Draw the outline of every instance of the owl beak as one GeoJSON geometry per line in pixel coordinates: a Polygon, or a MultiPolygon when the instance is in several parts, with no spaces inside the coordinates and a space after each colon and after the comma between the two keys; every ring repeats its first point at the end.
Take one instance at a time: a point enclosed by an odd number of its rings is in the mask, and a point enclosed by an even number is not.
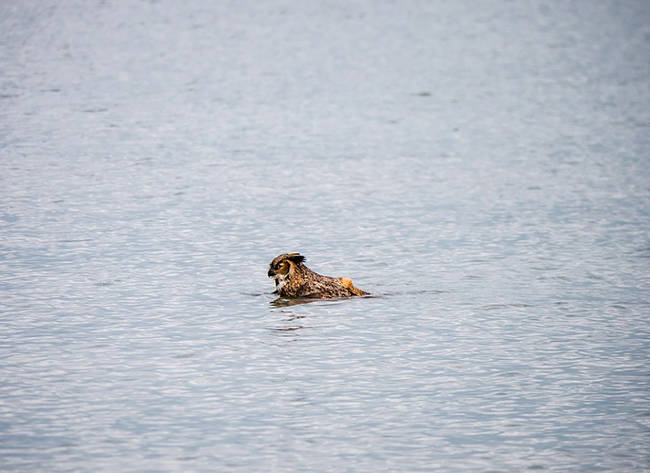
{"type": "Polygon", "coordinates": [[[276,275],[276,273],[271,269],[270,268],[267,274],[268,277],[272,277],[276,275]]]}

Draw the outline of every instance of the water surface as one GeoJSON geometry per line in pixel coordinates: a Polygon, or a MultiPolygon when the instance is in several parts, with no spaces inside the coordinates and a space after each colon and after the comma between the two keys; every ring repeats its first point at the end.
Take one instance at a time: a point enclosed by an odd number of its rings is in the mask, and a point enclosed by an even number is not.
{"type": "Polygon", "coordinates": [[[576,471],[642,472],[650,470],[650,414],[648,360],[650,353],[650,174],[649,9],[646,2],[416,2],[221,2],[24,2],[0,7],[0,464],[3,471],[465,472],[576,471]],[[350,277],[373,297],[296,304],[276,303],[266,271],[271,258],[288,251],[301,251],[311,268],[326,275],[350,277]]]}

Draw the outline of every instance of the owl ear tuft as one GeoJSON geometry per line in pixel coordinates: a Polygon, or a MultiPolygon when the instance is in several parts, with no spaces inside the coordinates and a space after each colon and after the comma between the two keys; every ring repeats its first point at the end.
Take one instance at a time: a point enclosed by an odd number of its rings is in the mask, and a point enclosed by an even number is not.
{"type": "Polygon", "coordinates": [[[287,259],[297,264],[302,263],[306,258],[298,253],[290,253],[287,255],[287,259]]]}

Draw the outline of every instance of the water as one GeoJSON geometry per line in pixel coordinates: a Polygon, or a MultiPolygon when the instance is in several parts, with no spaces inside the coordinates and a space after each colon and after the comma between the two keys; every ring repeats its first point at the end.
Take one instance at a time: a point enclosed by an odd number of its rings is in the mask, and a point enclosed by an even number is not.
{"type": "Polygon", "coordinates": [[[648,358],[650,351],[650,171],[649,10],[647,2],[379,2],[162,2],[24,2],[0,5],[0,467],[1,471],[393,472],[650,471],[650,414],[648,358]],[[300,250],[311,268],[326,275],[350,277],[374,297],[291,305],[275,302],[266,266],[275,255],[300,250]]]}

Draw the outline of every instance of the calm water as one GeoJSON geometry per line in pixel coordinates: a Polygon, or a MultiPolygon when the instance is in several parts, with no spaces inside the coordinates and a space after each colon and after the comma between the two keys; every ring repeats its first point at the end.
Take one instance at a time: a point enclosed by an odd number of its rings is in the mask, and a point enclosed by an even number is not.
{"type": "Polygon", "coordinates": [[[0,11],[0,470],[15,472],[393,472],[650,471],[650,4],[644,1],[326,2],[161,2],[3,2],[0,11]],[[316,272],[349,278],[376,297],[293,305],[275,303],[266,265],[275,255],[300,250],[316,272]]]}

